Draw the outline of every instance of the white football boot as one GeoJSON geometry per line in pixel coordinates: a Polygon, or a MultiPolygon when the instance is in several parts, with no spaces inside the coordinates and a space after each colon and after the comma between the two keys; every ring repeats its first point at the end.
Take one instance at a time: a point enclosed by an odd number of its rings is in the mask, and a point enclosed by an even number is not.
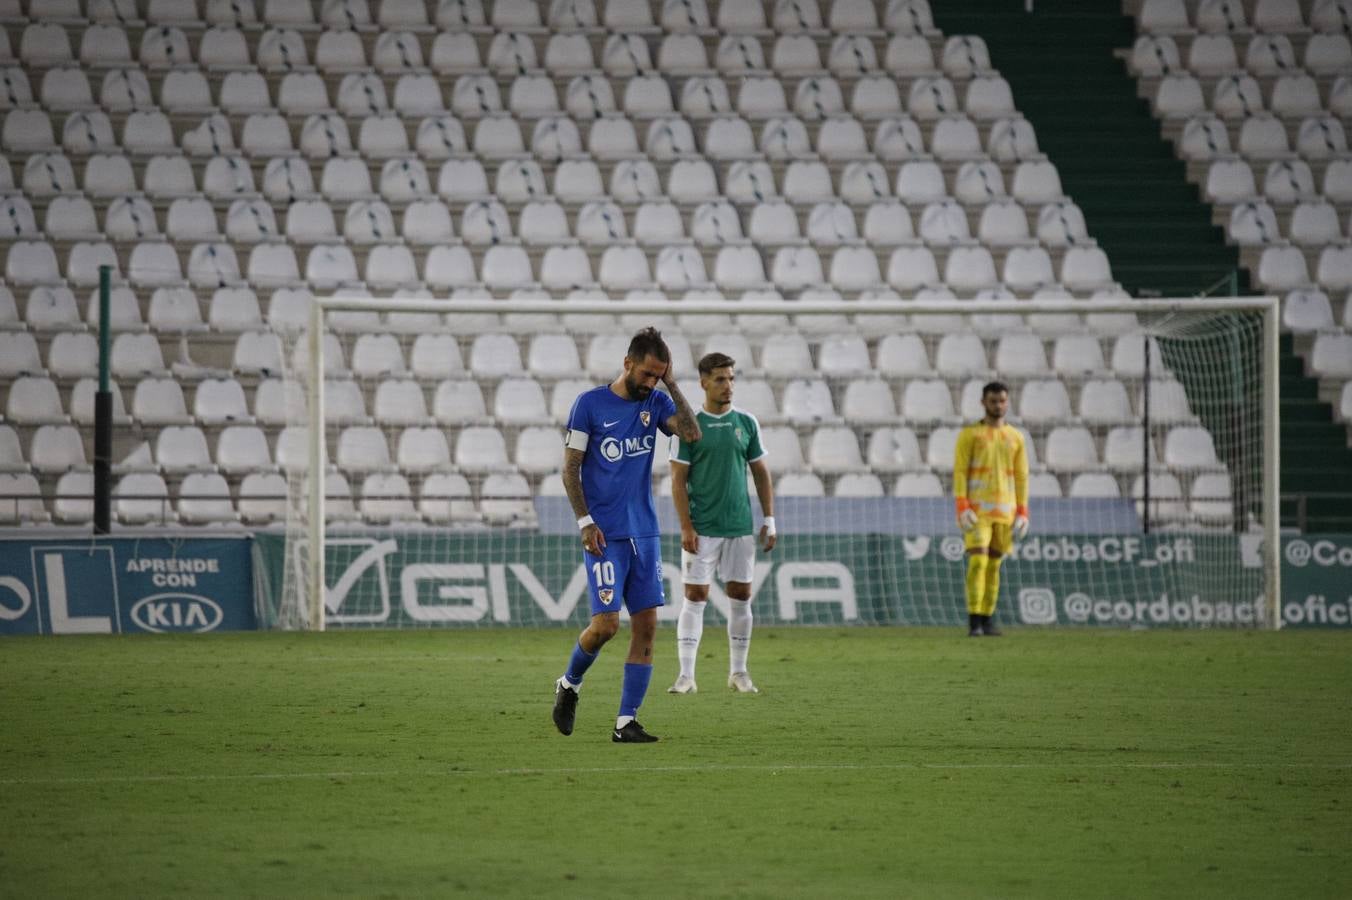
{"type": "Polygon", "coordinates": [[[729,688],[741,693],[759,693],[759,691],[750,678],[748,672],[737,672],[730,675],[728,679],[728,684],[729,688]]]}
{"type": "Polygon", "coordinates": [[[692,694],[697,692],[697,688],[696,683],[692,677],[680,675],[668,690],[668,693],[679,694],[692,694]]]}

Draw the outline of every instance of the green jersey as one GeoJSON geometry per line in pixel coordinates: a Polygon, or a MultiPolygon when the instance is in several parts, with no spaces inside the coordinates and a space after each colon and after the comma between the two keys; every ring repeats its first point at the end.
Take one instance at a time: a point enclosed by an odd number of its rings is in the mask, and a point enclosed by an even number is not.
{"type": "Polygon", "coordinates": [[[693,444],[680,439],[672,462],[689,465],[687,484],[691,519],[697,534],[709,537],[738,537],[751,534],[753,525],[746,478],[748,464],[766,456],[761,443],[759,424],[753,414],[734,408],[723,414],[712,414],[702,408],[695,414],[703,436],[693,444]]]}

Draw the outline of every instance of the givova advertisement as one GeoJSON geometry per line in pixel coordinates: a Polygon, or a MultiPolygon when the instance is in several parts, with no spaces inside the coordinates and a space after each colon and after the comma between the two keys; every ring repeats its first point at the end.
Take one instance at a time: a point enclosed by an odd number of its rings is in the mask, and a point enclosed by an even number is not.
{"type": "MultiPolygon", "coordinates": [[[[1264,622],[1262,548],[1258,535],[1171,532],[1160,534],[1035,534],[1019,544],[1003,566],[999,621],[1035,626],[1175,627],[1256,627],[1264,622]]],[[[509,626],[566,623],[580,627],[587,617],[587,576],[576,537],[514,532],[439,534],[391,532],[334,537],[328,548],[326,610],[329,627],[509,626]]],[[[772,554],[758,553],[753,585],[757,619],[765,623],[939,625],[955,627],[965,622],[963,544],[957,535],[783,535],[772,554]]],[[[1352,599],[1352,537],[1310,537],[1308,555],[1289,539],[1284,544],[1284,624],[1348,627],[1352,599]]],[[[681,594],[678,538],[669,535],[663,543],[666,602],[661,618],[675,620],[681,594]]],[[[259,535],[261,582],[277,596],[281,589],[282,543],[279,536],[259,535]]],[[[725,612],[727,601],[717,589],[712,594],[714,607],[725,612]]]]}

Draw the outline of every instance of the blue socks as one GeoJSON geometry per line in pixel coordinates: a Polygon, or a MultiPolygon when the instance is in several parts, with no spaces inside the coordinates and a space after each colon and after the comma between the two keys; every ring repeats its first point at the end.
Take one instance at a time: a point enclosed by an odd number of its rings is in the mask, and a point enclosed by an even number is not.
{"type": "Polygon", "coordinates": [[[619,713],[619,717],[635,717],[638,709],[641,705],[646,694],[652,675],[652,665],[639,663],[625,663],[624,668],[623,683],[619,713]]]}
{"type": "Polygon", "coordinates": [[[569,683],[576,686],[580,685],[586,672],[598,657],[599,653],[588,653],[581,647],[580,642],[575,645],[564,676],[569,683]]]}
{"type": "MultiPolygon", "coordinates": [[[[653,668],[651,664],[635,663],[625,663],[619,713],[620,719],[632,719],[645,698],[651,679],[653,668]]],[[[598,657],[600,653],[587,653],[578,642],[573,649],[564,677],[568,683],[579,687],[586,672],[598,657]]]]}

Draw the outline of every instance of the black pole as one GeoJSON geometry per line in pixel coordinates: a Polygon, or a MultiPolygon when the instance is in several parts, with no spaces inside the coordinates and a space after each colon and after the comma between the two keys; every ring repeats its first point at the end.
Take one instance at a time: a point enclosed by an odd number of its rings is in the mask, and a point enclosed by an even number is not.
{"type": "Polygon", "coordinates": [[[109,318],[110,314],[110,286],[111,266],[105,265],[99,267],[99,384],[94,403],[94,534],[105,535],[110,532],[111,511],[112,412],[113,408],[109,374],[110,342],[109,318]]]}
{"type": "Polygon", "coordinates": [[[1146,534],[1150,534],[1150,506],[1151,464],[1150,405],[1151,371],[1150,334],[1144,336],[1144,372],[1142,406],[1143,444],[1143,527],[1146,534]]]}

